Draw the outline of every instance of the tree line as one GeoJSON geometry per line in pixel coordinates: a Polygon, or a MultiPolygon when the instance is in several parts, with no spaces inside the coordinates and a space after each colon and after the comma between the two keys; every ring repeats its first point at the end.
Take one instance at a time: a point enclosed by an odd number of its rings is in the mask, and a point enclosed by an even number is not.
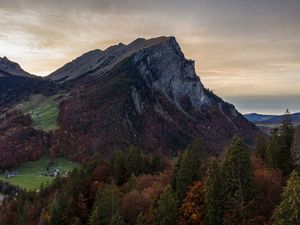
{"type": "Polygon", "coordinates": [[[300,128],[294,129],[288,111],[280,127],[273,131],[269,137],[262,134],[258,136],[256,145],[253,151],[238,137],[234,136],[230,144],[220,155],[212,157],[203,149],[201,139],[197,138],[176,160],[167,158],[161,154],[153,155],[146,154],[137,146],[132,146],[125,150],[114,150],[110,160],[104,160],[97,156],[72,172],[69,177],[57,177],[53,183],[46,187],[42,185],[38,192],[21,192],[18,197],[6,200],[0,208],[0,225],[12,224],[75,225],[181,225],[293,225],[300,224],[300,187],[299,166],[300,128]]]}

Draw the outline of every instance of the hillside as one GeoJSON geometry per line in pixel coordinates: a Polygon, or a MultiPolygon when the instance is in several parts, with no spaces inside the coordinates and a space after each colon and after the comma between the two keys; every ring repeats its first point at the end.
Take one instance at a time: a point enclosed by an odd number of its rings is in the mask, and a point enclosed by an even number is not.
{"type": "Polygon", "coordinates": [[[22,69],[19,64],[11,61],[5,57],[3,58],[0,57],[0,113],[7,108],[33,94],[40,93],[46,95],[50,95],[55,93],[55,85],[50,81],[37,76],[32,75],[22,69]]]}
{"type": "Polygon", "coordinates": [[[225,146],[233,135],[237,134],[249,143],[253,143],[254,138],[258,130],[254,125],[246,120],[231,104],[227,103],[206,89],[195,72],[193,61],[186,59],[174,37],[162,37],[148,40],[139,39],[127,45],[121,44],[111,47],[104,51],[94,51],[81,56],[49,76],[49,79],[54,80],[70,90],[69,97],[60,104],[60,111],[58,119],[60,128],[53,134],[50,151],[57,152],[61,149],[78,159],[97,151],[105,152],[112,146],[124,148],[132,143],[137,143],[149,151],[162,151],[174,154],[185,147],[196,137],[202,137],[207,149],[213,152],[218,151],[225,146]],[[68,74],[67,78],[62,76],[68,74]]]}
{"type": "MultiPolygon", "coordinates": [[[[174,37],[160,37],[148,40],[140,38],[127,45],[121,44],[110,47],[105,50],[95,50],[87,53],[77,58],[43,79],[35,76],[22,77],[13,75],[0,77],[4,81],[0,84],[2,96],[10,96],[2,104],[4,112],[12,112],[19,109],[23,114],[29,114],[32,121],[26,125],[26,129],[32,129],[47,136],[42,147],[26,139],[26,144],[33,150],[38,147],[39,156],[44,152],[49,153],[52,157],[65,156],[78,161],[83,161],[99,151],[105,158],[111,154],[111,149],[119,148],[123,149],[133,144],[138,145],[148,152],[162,152],[176,156],[183,149],[197,137],[201,137],[204,143],[205,149],[211,153],[220,151],[227,145],[234,134],[238,135],[248,144],[252,144],[259,130],[239,113],[233,105],[224,101],[204,87],[200,79],[195,73],[194,62],[186,59],[179,45],[174,37]]],[[[14,140],[14,132],[4,132],[2,140],[14,140]]],[[[33,158],[29,151],[21,153],[27,155],[22,159],[33,158]]],[[[2,113],[3,123],[6,123],[4,113],[2,113]]],[[[0,156],[0,162],[7,158],[0,156]]],[[[12,166],[21,161],[16,161],[12,166]]]]}

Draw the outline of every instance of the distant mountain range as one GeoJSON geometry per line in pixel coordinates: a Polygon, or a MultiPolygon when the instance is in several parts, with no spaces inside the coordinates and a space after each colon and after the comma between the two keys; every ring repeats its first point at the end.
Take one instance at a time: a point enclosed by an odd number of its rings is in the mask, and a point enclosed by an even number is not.
{"type": "Polygon", "coordinates": [[[249,144],[253,144],[259,129],[236,110],[232,104],[226,102],[204,87],[199,77],[195,73],[194,62],[186,59],[179,45],[174,37],[160,37],[147,40],[140,38],[127,45],[121,43],[110,47],[105,50],[93,50],[75,59],[45,78],[37,77],[25,72],[19,65],[10,61],[6,58],[1,59],[0,92],[1,96],[0,107],[0,149],[0,165],[9,166],[9,159],[16,159],[14,165],[23,159],[37,158],[37,155],[26,157],[25,145],[32,155],[35,151],[40,154],[42,148],[50,155],[64,155],[76,160],[82,160],[98,151],[102,154],[110,154],[111,149],[127,147],[132,144],[137,144],[147,151],[161,151],[171,154],[175,154],[186,147],[197,137],[202,137],[204,148],[212,152],[220,151],[229,143],[232,137],[236,134],[249,144]],[[48,113],[58,111],[54,121],[52,115],[45,114],[45,120],[50,127],[59,127],[49,132],[38,127],[34,118],[43,119],[41,112],[28,106],[42,105],[48,113]],[[35,132],[31,129],[28,117],[24,118],[19,114],[2,115],[17,109],[30,114],[33,119],[32,127],[42,132],[35,132]],[[58,110],[50,108],[58,104],[58,110]],[[58,124],[48,124],[52,121],[58,124]],[[13,130],[7,124],[12,124],[13,130]]]}
{"type": "MultiPolygon", "coordinates": [[[[284,115],[266,115],[254,113],[249,113],[251,114],[245,114],[244,116],[250,121],[254,123],[261,129],[265,132],[269,134],[273,127],[274,128],[279,127],[284,118],[284,115]]],[[[295,113],[290,115],[292,123],[296,126],[300,125],[300,113],[295,113]]]]}
{"type": "MultiPolygon", "coordinates": [[[[254,113],[249,113],[251,114],[245,114],[244,116],[250,121],[254,123],[270,124],[274,124],[276,123],[280,124],[282,121],[284,117],[284,115],[266,115],[254,113]]],[[[300,123],[300,113],[295,113],[290,115],[291,117],[291,121],[295,124],[300,123]]]]}

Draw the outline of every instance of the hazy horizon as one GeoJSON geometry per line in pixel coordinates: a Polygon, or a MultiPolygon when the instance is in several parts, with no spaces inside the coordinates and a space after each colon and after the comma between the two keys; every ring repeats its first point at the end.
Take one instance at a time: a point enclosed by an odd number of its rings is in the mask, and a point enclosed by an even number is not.
{"type": "Polygon", "coordinates": [[[149,38],[160,36],[175,36],[187,58],[195,60],[197,72],[205,86],[226,100],[234,104],[239,111],[243,113],[255,112],[269,114],[282,114],[287,107],[292,112],[300,111],[300,104],[298,100],[300,96],[300,0],[252,0],[189,0],[185,1],[173,0],[155,0],[151,1],[141,0],[88,0],[84,1],[76,0],[55,0],[51,1],[39,0],[2,0],[0,11],[0,57],[6,56],[13,61],[17,62],[28,72],[39,75],[47,75],[73,59],[92,49],[104,49],[111,45],[121,42],[128,43],[139,37],[149,38]]]}

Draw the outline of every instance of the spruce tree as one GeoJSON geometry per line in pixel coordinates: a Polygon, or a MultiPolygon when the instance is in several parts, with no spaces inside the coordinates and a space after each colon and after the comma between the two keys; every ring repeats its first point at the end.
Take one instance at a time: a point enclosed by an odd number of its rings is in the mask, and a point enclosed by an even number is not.
{"type": "Polygon", "coordinates": [[[246,221],[251,217],[252,211],[252,207],[256,196],[256,192],[254,182],[254,176],[252,171],[249,151],[246,145],[238,138],[234,137],[231,145],[228,150],[224,163],[223,174],[224,184],[224,212],[223,223],[226,224],[238,225],[243,224],[247,224],[246,221]]]}
{"type": "Polygon", "coordinates": [[[143,157],[142,153],[140,149],[134,146],[131,146],[129,150],[128,157],[128,166],[129,174],[132,175],[137,176],[143,173],[143,157]]]}
{"type": "Polygon", "coordinates": [[[269,167],[274,168],[279,168],[278,161],[279,163],[280,157],[279,159],[280,153],[280,143],[279,139],[278,130],[277,129],[273,129],[270,136],[269,143],[266,153],[266,162],[269,167]]]}
{"type": "Polygon", "coordinates": [[[116,184],[119,185],[123,184],[128,178],[128,169],[127,160],[125,155],[123,151],[119,150],[118,150],[113,153],[112,161],[111,159],[111,164],[113,167],[114,176],[116,180],[116,184]]]}
{"type": "Polygon", "coordinates": [[[177,214],[178,216],[178,210],[177,206],[178,202],[176,196],[176,195],[173,191],[170,185],[168,185],[165,189],[164,191],[159,198],[157,202],[154,210],[155,216],[155,224],[158,225],[172,225],[176,224],[177,214]]]}
{"type": "Polygon", "coordinates": [[[293,167],[298,171],[296,172],[300,172],[300,127],[299,125],[296,129],[294,136],[294,138],[291,150],[292,157],[292,161],[293,167]]]}
{"type": "Polygon", "coordinates": [[[205,156],[203,152],[201,140],[198,137],[194,142],[192,146],[191,146],[183,153],[181,157],[180,157],[175,169],[174,175],[174,179],[173,184],[175,188],[178,195],[179,201],[182,201],[186,195],[188,188],[192,185],[194,181],[198,180],[201,176],[202,171],[202,167],[201,163],[203,159],[205,156]]]}
{"type": "Polygon", "coordinates": [[[290,150],[293,140],[295,130],[293,125],[292,122],[290,113],[288,109],[287,109],[283,120],[280,128],[283,145],[287,148],[286,149],[290,150]]]}
{"type": "Polygon", "coordinates": [[[254,185],[254,177],[252,171],[249,151],[247,147],[240,139],[235,136],[232,141],[231,145],[228,150],[224,163],[223,175],[224,181],[224,190],[225,198],[227,199],[231,198],[235,196],[237,190],[240,190],[241,194],[246,201],[250,201],[252,199],[255,192],[254,185]]]}
{"type": "Polygon", "coordinates": [[[293,140],[294,134],[294,128],[292,124],[290,114],[288,110],[287,110],[284,116],[281,127],[280,128],[280,147],[278,163],[278,168],[281,169],[284,174],[288,174],[290,172],[291,166],[291,148],[293,140]]]}
{"type": "Polygon", "coordinates": [[[282,200],[280,204],[275,210],[272,218],[273,220],[273,225],[293,225],[300,224],[300,178],[297,172],[293,171],[290,176],[287,182],[287,184],[282,195],[282,200]]]}
{"type": "Polygon", "coordinates": [[[222,224],[223,217],[224,211],[224,200],[223,185],[222,174],[221,169],[217,160],[215,158],[210,165],[207,172],[207,181],[206,179],[204,190],[205,188],[205,198],[204,198],[206,209],[206,216],[205,220],[207,225],[218,225],[222,224]]]}
{"type": "Polygon", "coordinates": [[[66,197],[65,195],[59,195],[53,202],[50,209],[50,218],[49,225],[63,225],[68,224],[67,221],[66,214],[65,216],[65,211],[67,206],[66,197]]]}
{"type": "Polygon", "coordinates": [[[109,224],[113,216],[119,211],[120,201],[120,196],[119,191],[117,186],[113,185],[102,185],[104,186],[100,187],[97,193],[97,198],[94,203],[94,206],[89,219],[89,225],[105,225],[109,224]]]}
{"type": "Polygon", "coordinates": [[[150,171],[154,174],[156,174],[162,171],[163,171],[164,167],[163,163],[162,158],[160,155],[156,154],[152,159],[151,166],[152,166],[151,170],[153,171],[150,171]]]}

